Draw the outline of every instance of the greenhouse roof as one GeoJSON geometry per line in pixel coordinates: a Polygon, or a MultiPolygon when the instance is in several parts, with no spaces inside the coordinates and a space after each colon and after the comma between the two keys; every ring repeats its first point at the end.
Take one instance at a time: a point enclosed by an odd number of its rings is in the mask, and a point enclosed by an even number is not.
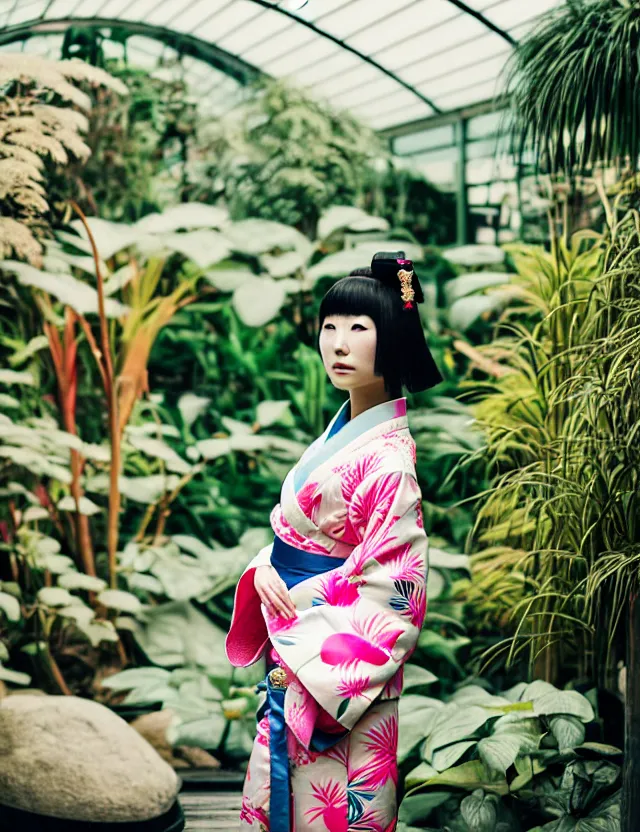
{"type": "Polygon", "coordinates": [[[188,78],[200,96],[233,106],[235,91],[258,73],[288,79],[339,109],[345,109],[380,131],[491,100],[499,91],[500,74],[514,46],[542,12],[562,4],[563,0],[375,0],[197,0],[47,0],[0,0],[0,42],[15,49],[15,41],[23,41],[27,51],[48,51],[36,44],[46,39],[35,37],[31,48],[25,38],[46,34],[54,37],[76,22],[104,28],[121,27],[132,33],[127,56],[134,65],[155,52],[145,42],[158,44],[156,58],[168,47],[198,58],[189,62],[188,78]]]}

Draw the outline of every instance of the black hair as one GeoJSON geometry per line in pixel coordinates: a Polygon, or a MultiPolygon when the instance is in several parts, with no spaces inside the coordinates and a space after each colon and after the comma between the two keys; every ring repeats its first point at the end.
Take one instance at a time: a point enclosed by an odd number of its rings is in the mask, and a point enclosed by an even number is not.
{"type": "MultiPolygon", "coordinates": [[[[319,310],[319,334],[322,330],[325,318],[331,315],[367,315],[374,321],[377,333],[377,341],[374,368],[375,375],[383,377],[385,389],[392,398],[400,398],[404,385],[411,393],[425,390],[438,384],[442,379],[425,339],[424,332],[417,307],[417,302],[423,302],[424,296],[415,272],[412,281],[414,293],[413,309],[405,309],[401,296],[397,259],[404,260],[404,252],[375,254],[371,268],[357,268],[347,276],[338,280],[327,292],[321,302],[319,310]]],[[[404,268],[412,270],[412,263],[404,268]]],[[[319,336],[317,348],[320,353],[319,336]]]]}

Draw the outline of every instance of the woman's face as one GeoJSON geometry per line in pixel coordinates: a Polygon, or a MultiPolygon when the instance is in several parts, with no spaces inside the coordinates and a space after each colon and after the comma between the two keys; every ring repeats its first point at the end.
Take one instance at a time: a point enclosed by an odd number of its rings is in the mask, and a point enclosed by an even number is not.
{"type": "Polygon", "coordinates": [[[377,338],[376,326],[372,318],[367,315],[332,315],[325,317],[319,339],[319,345],[324,365],[332,384],[339,389],[348,390],[373,385],[385,387],[383,378],[374,374],[375,357],[377,338]],[[347,365],[353,369],[343,370],[334,366],[337,362],[347,365]]]}

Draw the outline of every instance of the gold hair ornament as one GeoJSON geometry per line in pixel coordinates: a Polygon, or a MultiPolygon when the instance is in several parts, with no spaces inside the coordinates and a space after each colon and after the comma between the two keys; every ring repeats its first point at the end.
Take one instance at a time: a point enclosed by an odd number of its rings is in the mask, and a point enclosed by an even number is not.
{"type": "Polygon", "coordinates": [[[401,283],[401,296],[404,303],[404,309],[412,309],[415,292],[412,286],[412,279],[414,274],[413,270],[400,269],[398,272],[398,277],[401,283]]]}

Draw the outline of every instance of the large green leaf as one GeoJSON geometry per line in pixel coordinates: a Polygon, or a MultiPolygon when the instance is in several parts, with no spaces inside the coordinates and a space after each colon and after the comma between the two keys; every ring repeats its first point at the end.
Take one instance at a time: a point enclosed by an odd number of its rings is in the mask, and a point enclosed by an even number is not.
{"type": "Polygon", "coordinates": [[[534,698],[534,709],[536,714],[541,715],[550,715],[563,714],[577,717],[584,722],[591,722],[595,717],[593,709],[588,699],[582,695],[575,691],[559,691],[555,691],[543,694],[542,696],[534,698]]]}
{"type": "Polygon", "coordinates": [[[456,742],[438,749],[432,756],[431,760],[431,764],[436,771],[441,772],[450,768],[471,748],[477,744],[477,740],[467,740],[469,741],[456,742]]]}
{"type": "Polygon", "coordinates": [[[438,681],[438,677],[426,669],[417,665],[410,663],[404,664],[404,679],[403,690],[407,691],[413,687],[431,684],[438,681]]]}
{"type": "Polygon", "coordinates": [[[129,668],[106,677],[101,682],[102,686],[119,691],[131,690],[138,687],[142,687],[159,684],[159,683],[168,684],[171,676],[171,672],[163,668],[155,667],[143,667],[139,668],[129,668]]]}
{"type": "Polygon", "coordinates": [[[510,278],[508,274],[504,273],[486,272],[476,272],[478,273],[464,274],[450,280],[445,285],[445,292],[447,299],[447,303],[450,305],[459,299],[478,292],[493,286],[501,286],[508,282],[510,278]]]}
{"type": "Polygon", "coordinates": [[[0,591],[0,613],[3,613],[9,621],[15,622],[19,620],[21,616],[19,600],[6,592],[0,591]]]}
{"type": "Polygon", "coordinates": [[[216,264],[228,257],[231,252],[230,244],[224,235],[212,230],[202,229],[190,232],[167,234],[162,236],[162,247],[178,252],[201,268],[205,268],[216,264]]]}
{"type": "Polygon", "coordinates": [[[246,281],[233,292],[233,305],[240,319],[246,326],[255,327],[264,326],[278,314],[286,299],[286,292],[281,283],[270,278],[262,278],[257,277],[246,281]]]}
{"type": "Polygon", "coordinates": [[[400,822],[410,824],[416,821],[424,822],[428,819],[432,811],[451,797],[450,791],[430,791],[432,792],[409,796],[402,801],[399,811],[398,818],[400,822]]]}
{"type": "Polygon", "coordinates": [[[556,739],[559,749],[575,748],[583,743],[585,738],[585,725],[577,716],[555,716],[550,721],[551,732],[556,739]]]}
{"type": "Polygon", "coordinates": [[[520,752],[521,746],[521,738],[515,734],[507,733],[502,733],[497,735],[487,737],[480,740],[478,744],[478,752],[482,760],[488,768],[494,771],[502,773],[506,773],[507,770],[515,761],[520,752]]]}
{"type": "Polygon", "coordinates": [[[222,229],[229,224],[229,216],[227,210],[219,207],[196,202],[194,203],[183,203],[167,208],[161,213],[152,213],[139,220],[136,224],[136,229],[145,234],[166,234],[180,230],[207,228],[222,229]]]}
{"type": "Polygon", "coordinates": [[[482,316],[489,316],[502,308],[510,300],[511,294],[503,291],[495,291],[487,295],[474,295],[458,299],[450,307],[448,313],[449,324],[453,329],[464,332],[468,329],[482,316]]]}
{"type": "Polygon", "coordinates": [[[437,726],[426,740],[424,754],[426,761],[432,762],[434,752],[440,748],[453,742],[472,738],[476,731],[484,725],[492,715],[486,709],[476,706],[469,706],[459,707],[455,705],[450,707],[448,714],[443,720],[439,720],[437,726]]]}
{"type": "Polygon", "coordinates": [[[461,801],[460,807],[460,811],[471,832],[495,832],[497,816],[498,799],[495,795],[489,794],[485,794],[480,788],[461,801]]]}
{"type": "MultiPolygon", "coordinates": [[[[60,302],[69,306],[81,315],[98,314],[98,298],[97,291],[87,283],[70,275],[43,272],[28,264],[15,261],[3,261],[3,270],[15,275],[21,284],[40,289],[56,298],[60,302]]],[[[110,298],[105,298],[105,312],[108,317],[117,318],[127,314],[128,308],[122,304],[110,298]]]]}
{"type": "Polygon", "coordinates": [[[193,665],[205,668],[214,677],[223,679],[231,676],[231,667],[225,655],[224,645],[226,634],[188,602],[170,602],[146,610],[141,617],[141,628],[134,636],[150,660],[161,666],[193,665]]]}

